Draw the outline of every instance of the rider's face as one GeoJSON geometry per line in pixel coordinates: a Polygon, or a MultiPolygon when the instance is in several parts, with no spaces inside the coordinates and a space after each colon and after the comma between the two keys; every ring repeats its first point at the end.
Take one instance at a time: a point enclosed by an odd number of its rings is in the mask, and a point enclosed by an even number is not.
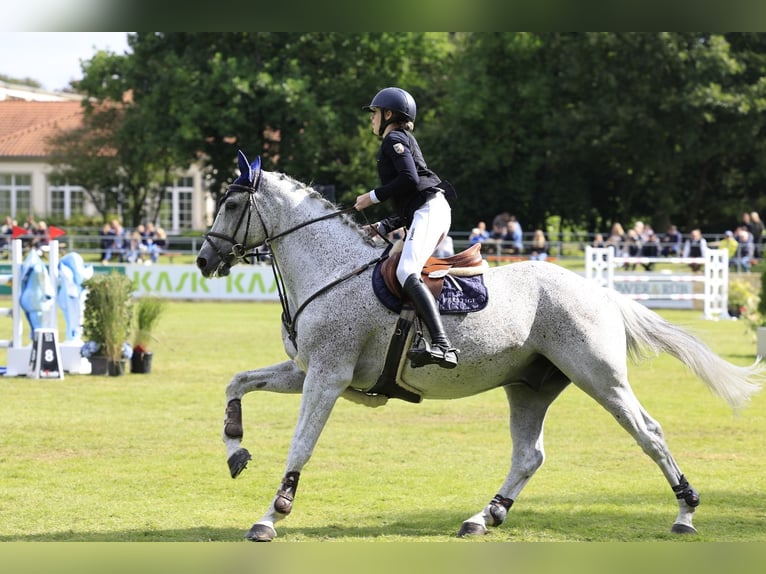
{"type": "Polygon", "coordinates": [[[381,121],[381,113],[382,113],[380,108],[374,108],[371,114],[372,131],[377,135],[379,132],[381,121]]]}

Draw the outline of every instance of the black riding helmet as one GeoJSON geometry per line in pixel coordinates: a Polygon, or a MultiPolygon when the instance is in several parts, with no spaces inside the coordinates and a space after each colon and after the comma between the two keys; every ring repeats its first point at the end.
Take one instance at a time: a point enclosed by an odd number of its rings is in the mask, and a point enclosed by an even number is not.
{"type": "Polygon", "coordinates": [[[382,120],[380,129],[381,135],[386,126],[393,121],[397,121],[403,118],[414,122],[417,110],[416,103],[413,97],[406,91],[397,87],[389,87],[381,90],[376,94],[369,105],[362,107],[366,110],[372,111],[376,108],[391,110],[395,116],[389,121],[382,120]]]}

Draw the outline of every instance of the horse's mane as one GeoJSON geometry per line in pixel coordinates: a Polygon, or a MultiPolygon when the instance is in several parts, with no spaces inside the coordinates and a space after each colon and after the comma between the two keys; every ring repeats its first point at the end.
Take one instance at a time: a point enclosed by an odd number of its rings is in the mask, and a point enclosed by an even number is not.
{"type": "MultiPolygon", "coordinates": [[[[330,201],[310,185],[302,182],[284,173],[279,173],[278,176],[280,180],[286,181],[293,185],[295,189],[304,191],[310,199],[315,200],[322,204],[326,209],[333,211],[341,211],[343,208],[330,201]]],[[[346,225],[356,230],[362,239],[369,245],[376,246],[375,242],[364,229],[363,227],[347,214],[342,214],[338,218],[346,225]]]]}

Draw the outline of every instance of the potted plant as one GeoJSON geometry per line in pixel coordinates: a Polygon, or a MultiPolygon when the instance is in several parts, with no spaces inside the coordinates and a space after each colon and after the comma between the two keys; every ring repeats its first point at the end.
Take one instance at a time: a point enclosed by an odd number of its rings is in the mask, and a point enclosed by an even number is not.
{"type": "MultiPolygon", "coordinates": [[[[766,357],[766,297],[762,297],[750,281],[743,279],[739,279],[729,283],[729,308],[736,307],[736,315],[731,314],[744,321],[749,331],[755,335],[757,355],[766,357]]],[[[761,275],[761,294],[766,293],[766,270],[761,275]]]]}
{"type": "Polygon", "coordinates": [[[741,318],[745,319],[746,316],[757,309],[759,297],[752,285],[751,282],[745,279],[738,279],[730,281],[728,291],[728,312],[729,316],[736,319],[741,318]]]}
{"type": "Polygon", "coordinates": [[[125,361],[132,356],[132,348],[128,340],[132,324],[133,302],[132,298],[133,288],[132,282],[123,273],[96,274],[82,284],[87,290],[83,315],[83,338],[86,342],[81,349],[81,355],[91,361],[91,374],[108,374],[114,376],[124,374],[125,361]]]}
{"type": "Polygon", "coordinates": [[[151,369],[151,362],[153,355],[149,348],[154,337],[153,332],[168,301],[155,295],[148,295],[139,298],[135,307],[136,327],[134,336],[131,363],[131,373],[149,373],[151,369]]]}
{"type": "Polygon", "coordinates": [[[761,357],[766,357],[766,271],[761,272],[761,285],[760,296],[758,296],[756,311],[757,315],[753,318],[757,321],[756,329],[757,355],[761,357]]]}

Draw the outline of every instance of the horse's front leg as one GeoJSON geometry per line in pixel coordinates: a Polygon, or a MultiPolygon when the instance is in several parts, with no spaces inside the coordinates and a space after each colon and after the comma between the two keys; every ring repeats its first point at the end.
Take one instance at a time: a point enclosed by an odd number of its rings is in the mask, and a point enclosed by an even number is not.
{"type": "Polygon", "coordinates": [[[326,365],[317,368],[310,368],[305,379],[298,419],[288,454],[285,475],[273,501],[265,515],[252,526],[246,537],[253,541],[270,541],[277,536],[274,524],[291,513],[301,471],[310,458],[322,431],[336,402],[350,381],[352,373],[349,367],[333,369],[326,365]]]}
{"type": "Polygon", "coordinates": [[[250,453],[241,446],[243,433],[241,398],[249,392],[256,390],[294,394],[302,392],[305,373],[298,368],[293,361],[286,361],[281,363],[260,369],[241,372],[235,375],[226,388],[226,415],[223,431],[223,440],[226,447],[228,465],[232,478],[236,478],[246,467],[251,457],[250,453]]]}

